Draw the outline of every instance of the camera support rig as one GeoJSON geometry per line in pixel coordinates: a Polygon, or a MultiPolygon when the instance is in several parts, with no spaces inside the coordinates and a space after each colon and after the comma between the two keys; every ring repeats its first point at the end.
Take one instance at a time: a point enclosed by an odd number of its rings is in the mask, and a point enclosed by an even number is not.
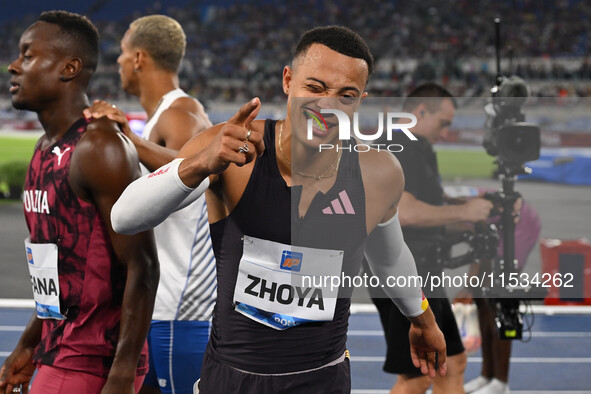
{"type": "Polygon", "coordinates": [[[525,116],[522,111],[522,107],[529,95],[529,89],[522,79],[515,76],[507,78],[501,74],[500,49],[500,18],[495,18],[495,40],[497,73],[495,86],[491,89],[492,103],[486,105],[484,109],[488,117],[488,132],[484,139],[483,144],[488,154],[496,157],[497,169],[495,173],[502,184],[501,191],[491,194],[490,199],[498,206],[502,207],[500,227],[503,235],[503,254],[493,266],[493,274],[494,280],[492,286],[483,288],[482,295],[491,298],[496,310],[495,322],[501,339],[522,339],[523,321],[519,308],[523,299],[544,297],[541,293],[530,287],[526,288],[504,287],[501,278],[508,277],[513,273],[517,273],[517,262],[515,258],[515,222],[513,213],[515,204],[521,196],[514,188],[518,175],[529,174],[531,170],[525,167],[525,162],[539,159],[540,147],[540,131],[537,125],[525,122],[525,116]]]}

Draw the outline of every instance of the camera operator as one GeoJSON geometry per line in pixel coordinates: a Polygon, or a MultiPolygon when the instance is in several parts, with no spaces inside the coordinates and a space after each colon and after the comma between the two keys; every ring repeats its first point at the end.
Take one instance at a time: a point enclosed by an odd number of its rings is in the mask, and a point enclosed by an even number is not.
{"type": "MultiPolygon", "coordinates": [[[[446,225],[486,220],[494,205],[484,198],[475,198],[464,201],[461,205],[445,205],[446,199],[442,189],[433,144],[446,137],[455,113],[456,105],[454,98],[445,88],[433,83],[427,83],[419,86],[410,93],[403,106],[403,111],[413,113],[417,118],[417,125],[410,130],[419,140],[410,142],[403,135],[401,140],[404,150],[396,155],[402,166],[405,176],[405,188],[399,206],[399,216],[405,239],[416,261],[419,274],[425,277],[429,271],[431,277],[442,274],[442,269],[434,263],[429,247],[425,247],[424,239],[444,235],[446,225]]],[[[387,354],[383,371],[398,374],[398,378],[390,393],[424,393],[433,383],[433,393],[463,393],[463,377],[467,358],[449,300],[443,289],[436,289],[428,294],[425,286],[425,291],[438,323],[445,336],[448,353],[448,371],[445,377],[438,376],[433,380],[423,375],[413,365],[409,355],[409,322],[386,297],[371,291],[372,299],[379,312],[387,343],[387,354]]]]}

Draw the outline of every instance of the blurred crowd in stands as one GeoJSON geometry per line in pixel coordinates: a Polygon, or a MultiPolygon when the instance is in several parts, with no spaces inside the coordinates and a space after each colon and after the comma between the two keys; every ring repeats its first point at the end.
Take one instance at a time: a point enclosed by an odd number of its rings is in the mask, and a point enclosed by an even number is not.
{"type": "MultiPolygon", "coordinates": [[[[591,96],[591,60],[588,56],[591,46],[591,1],[579,0],[391,0],[295,0],[275,1],[245,0],[234,3],[228,0],[220,2],[183,1],[183,6],[171,6],[176,1],[154,2],[151,7],[131,12],[120,20],[95,20],[91,11],[87,14],[99,28],[102,36],[102,59],[92,85],[91,96],[112,100],[126,100],[126,95],[120,88],[116,62],[120,40],[130,21],[139,16],[152,13],[165,13],[180,21],[187,35],[187,54],[180,73],[182,87],[206,103],[214,101],[244,101],[256,94],[264,101],[282,102],[281,70],[290,59],[293,44],[302,32],[316,25],[339,24],[348,26],[360,33],[369,43],[377,61],[375,74],[368,89],[375,96],[403,96],[420,81],[431,80],[443,83],[457,96],[487,96],[496,75],[493,18],[502,17],[503,73],[519,75],[526,79],[534,96],[591,96]]],[[[24,28],[34,21],[38,15],[32,15],[0,25],[0,80],[6,88],[9,77],[5,68],[16,55],[17,40],[24,28]]],[[[0,97],[9,98],[8,88],[0,90],[0,97]]],[[[107,6],[108,1],[97,1],[93,7],[107,6]]]]}

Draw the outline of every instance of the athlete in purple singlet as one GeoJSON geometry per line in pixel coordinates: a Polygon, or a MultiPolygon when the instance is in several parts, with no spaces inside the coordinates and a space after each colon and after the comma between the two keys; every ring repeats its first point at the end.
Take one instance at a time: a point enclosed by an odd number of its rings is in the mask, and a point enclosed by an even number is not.
{"type": "Polygon", "coordinates": [[[98,32],[87,18],[60,10],[45,13],[22,34],[19,44],[19,56],[10,66],[12,103],[15,108],[36,112],[45,132],[36,145],[26,178],[23,202],[30,235],[25,244],[36,310],[13,352],[6,360],[0,371],[0,390],[7,393],[22,384],[25,393],[34,372],[38,370],[30,392],[47,394],[68,393],[137,393],[148,368],[146,337],[152,312],[158,279],[158,263],[152,233],[146,232],[131,236],[118,235],[111,229],[110,212],[113,204],[126,186],[140,175],[137,155],[130,141],[107,119],[88,121],[81,117],[82,110],[89,106],[85,90],[96,67],[98,56],[98,32]]]}

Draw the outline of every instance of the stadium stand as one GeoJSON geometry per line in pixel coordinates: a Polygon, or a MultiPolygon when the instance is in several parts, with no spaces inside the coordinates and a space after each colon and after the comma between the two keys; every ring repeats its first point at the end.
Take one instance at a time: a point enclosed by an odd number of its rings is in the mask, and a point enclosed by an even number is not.
{"type": "MultiPolygon", "coordinates": [[[[91,90],[92,96],[115,100],[127,99],[119,87],[117,68],[114,61],[118,54],[119,41],[131,20],[140,15],[152,13],[165,13],[179,20],[188,34],[187,56],[181,71],[182,87],[206,101],[244,101],[254,92],[267,102],[282,100],[278,71],[285,64],[292,49],[289,44],[304,31],[316,25],[329,24],[343,24],[357,31],[368,40],[377,59],[376,72],[369,88],[374,96],[402,96],[420,81],[435,80],[444,84],[457,96],[486,96],[495,76],[492,19],[497,16],[503,17],[504,69],[527,79],[535,96],[587,96],[591,94],[591,60],[587,57],[591,44],[588,22],[591,18],[591,3],[582,0],[550,1],[521,0],[485,1],[474,2],[466,0],[443,1],[433,0],[419,2],[367,0],[363,2],[340,0],[325,2],[290,0],[280,2],[248,0],[241,2],[181,0],[162,2],[97,0],[86,5],[70,0],[52,1],[52,7],[61,7],[88,15],[98,26],[102,34],[102,61],[91,90]],[[509,43],[512,48],[513,60],[509,59],[509,43]]],[[[22,1],[0,16],[0,33],[4,38],[0,44],[0,82],[7,82],[6,66],[14,54],[19,27],[26,26],[44,5],[38,2],[22,1]]],[[[8,97],[8,91],[1,91],[0,96],[8,97]]]]}

